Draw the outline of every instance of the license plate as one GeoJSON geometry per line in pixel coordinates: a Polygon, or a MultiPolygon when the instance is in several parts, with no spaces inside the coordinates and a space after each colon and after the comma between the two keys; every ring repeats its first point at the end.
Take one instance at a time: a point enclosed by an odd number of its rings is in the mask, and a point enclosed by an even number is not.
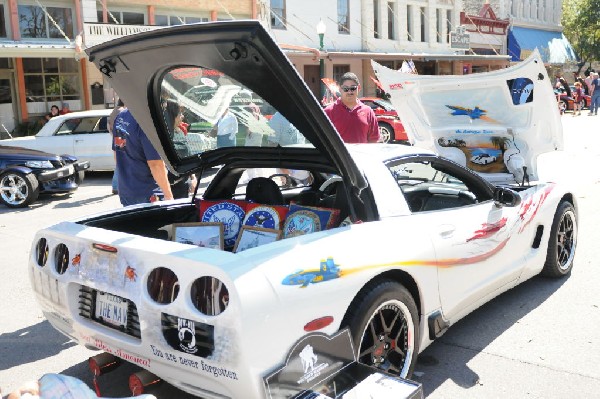
{"type": "Polygon", "coordinates": [[[105,293],[97,292],[96,296],[95,317],[98,320],[103,323],[123,329],[126,327],[127,323],[128,305],[128,301],[118,296],[105,293]]]}

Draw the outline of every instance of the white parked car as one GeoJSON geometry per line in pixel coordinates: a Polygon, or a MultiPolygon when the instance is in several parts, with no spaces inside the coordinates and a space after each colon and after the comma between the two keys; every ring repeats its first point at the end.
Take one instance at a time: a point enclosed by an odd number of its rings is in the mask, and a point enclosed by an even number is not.
{"type": "Polygon", "coordinates": [[[108,170],[114,170],[115,166],[114,155],[112,148],[112,136],[108,130],[107,119],[112,110],[107,110],[95,110],[75,112],[57,116],[49,120],[35,136],[21,137],[0,141],[0,144],[5,145],[17,146],[61,155],[65,154],[72,155],[83,161],[90,161],[89,171],[108,170]]]}
{"type": "MultiPolygon", "coordinates": [[[[266,30],[257,21],[231,21],[172,27],[116,39],[88,50],[89,56],[120,94],[169,167],[180,173],[196,172],[211,181],[195,198],[128,207],[49,227],[36,233],[28,268],[31,283],[45,316],[55,328],[86,347],[97,348],[145,368],[183,390],[205,398],[264,398],[263,378],[283,364],[290,349],[305,334],[316,331],[331,335],[349,326],[359,361],[404,377],[411,376],[418,354],[461,318],[499,294],[536,275],[562,278],[571,272],[577,241],[577,207],[575,195],[559,184],[538,182],[536,156],[562,148],[562,129],[547,73],[538,52],[515,67],[467,76],[430,76],[403,74],[374,64],[375,72],[391,98],[416,147],[379,144],[345,145],[313,95],[266,30]],[[270,138],[258,146],[233,146],[197,151],[182,150],[183,140],[173,143],[174,129],[162,106],[165,96],[184,103],[186,90],[201,83],[203,78],[211,80],[210,86],[227,85],[250,91],[296,126],[275,132],[268,123],[254,127],[270,138]],[[503,144],[505,172],[476,173],[466,167],[468,149],[481,148],[486,141],[503,144]],[[514,105],[507,80],[532,79],[535,95],[532,102],[514,105]],[[449,116],[446,105],[486,109],[488,119],[449,116]],[[268,146],[283,132],[293,131],[305,138],[306,145],[268,146]],[[277,169],[273,176],[245,179],[269,168],[277,169]],[[304,171],[311,177],[299,181],[292,171],[304,171]]],[[[201,119],[229,108],[231,96],[221,96],[215,92],[189,107],[201,119]]],[[[314,378],[298,370],[298,382],[314,378]]]]}
{"type": "Polygon", "coordinates": [[[472,157],[471,158],[471,162],[481,165],[485,165],[489,164],[493,162],[496,162],[497,158],[494,156],[483,153],[484,154],[479,154],[472,157]]]}

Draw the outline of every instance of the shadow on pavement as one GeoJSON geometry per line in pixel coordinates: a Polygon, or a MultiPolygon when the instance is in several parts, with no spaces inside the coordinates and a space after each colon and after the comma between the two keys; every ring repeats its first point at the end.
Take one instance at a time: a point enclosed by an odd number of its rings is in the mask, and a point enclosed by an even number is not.
{"type": "Polygon", "coordinates": [[[469,388],[478,384],[480,380],[478,374],[468,367],[468,363],[508,329],[554,294],[562,285],[568,281],[568,277],[560,279],[549,279],[541,277],[534,277],[503,294],[481,307],[451,327],[448,332],[434,342],[424,351],[419,356],[415,371],[423,374],[412,378],[422,383],[426,395],[430,394],[443,384],[446,380],[451,380],[457,385],[464,388],[469,388]]]}
{"type": "MultiPolygon", "coordinates": [[[[119,398],[123,398],[132,396],[128,383],[130,375],[143,369],[128,362],[123,361],[120,367],[114,370],[98,377],[97,381],[100,392],[103,397],[119,398]]],[[[198,399],[198,397],[188,394],[163,381],[145,393],[152,394],[159,399],[170,399],[174,398],[181,399],[198,399]]],[[[93,376],[89,368],[87,360],[67,369],[62,371],[61,374],[72,376],[81,379],[94,391],[93,376]]],[[[99,351],[97,354],[103,353],[99,351]]]]}
{"type": "Polygon", "coordinates": [[[93,197],[82,200],[71,202],[62,202],[55,205],[54,204],[54,208],[71,208],[78,207],[89,204],[100,202],[109,197],[113,196],[114,195],[110,193],[102,196],[93,197]]]}
{"type": "Polygon", "coordinates": [[[74,342],[53,328],[47,320],[36,324],[10,333],[4,333],[0,335],[0,353],[11,353],[11,356],[0,356],[0,370],[6,370],[13,367],[33,362],[54,356],[64,350],[76,345],[74,342]]]}

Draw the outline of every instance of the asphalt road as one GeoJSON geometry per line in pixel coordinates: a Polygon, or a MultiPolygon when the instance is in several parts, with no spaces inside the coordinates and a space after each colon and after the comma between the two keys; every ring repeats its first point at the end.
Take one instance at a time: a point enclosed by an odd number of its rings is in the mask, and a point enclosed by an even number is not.
{"type": "MultiPolygon", "coordinates": [[[[572,116],[568,114],[563,117],[565,136],[565,153],[542,157],[540,169],[541,178],[573,184],[576,190],[579,209],[579,239],[574,271],[569,277],[561,280],[533,279],[502,295],[463,319],[421,354],[414,378],[423,383],[427,398],[600,398],[600,300],[597,294],[600,271],[595,260],[600,259],[599,233],[596,228],[600,223],[600,170],[597,166],[600,160],[600,117],[572,116]]],[[[110,193],[110,174],[94,174],[88,176],[82,187],[69,196],[43,197],[27,210],[11,210],[0,205],[0,296],[2,303],[0,322],[0,387],[5,395],[25,381],[37,378],[47,372],[58,372],[78,377],[91,384],[91,376],[87,364],[88,357],[96,353],[75,345],[53,329],[43,317],[30,288],[27,273],[27,261],[34,233],[42,227],[73,218],[119,207],[118,198],[110,193]]],[[[98,379],[103,396],[124,397],[129,395],[127,381],[129,374],[138,369],[128,365],[98,379]]],[[[160,399],[192,397],[164,384],[155,393],[160,399]]]]}

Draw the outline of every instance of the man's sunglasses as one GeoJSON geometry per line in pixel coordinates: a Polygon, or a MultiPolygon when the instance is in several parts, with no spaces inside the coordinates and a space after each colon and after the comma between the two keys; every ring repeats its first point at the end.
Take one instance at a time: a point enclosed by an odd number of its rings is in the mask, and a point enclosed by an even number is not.
{"type": "Polygon", "coordinates": [[[341,87],[342,91],[347,92],[352,92],[356,91],[358,87],[356,86],[343,86],[341,87]]]}

